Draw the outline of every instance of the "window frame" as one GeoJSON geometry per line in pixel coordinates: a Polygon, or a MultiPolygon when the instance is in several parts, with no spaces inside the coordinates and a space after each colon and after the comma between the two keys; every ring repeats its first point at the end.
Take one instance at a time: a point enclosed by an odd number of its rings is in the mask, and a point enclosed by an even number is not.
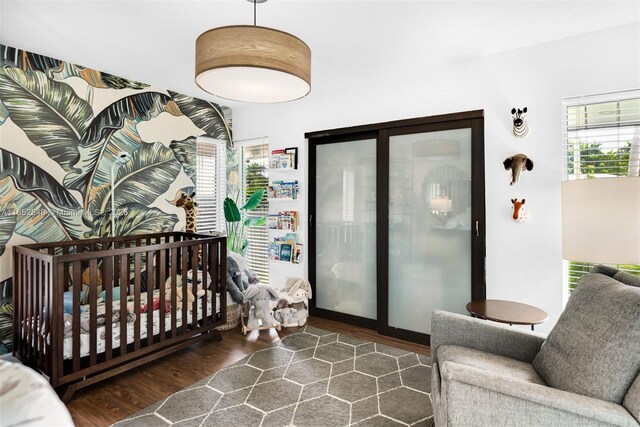
{"type": "MultiPolygon", "coordinates": [[[[632,124],[635,120],[630,121],[631,125],[620,121],[620,110],[618,110],[617,121],[610,126],[594,125],[590,130],[588,124],[584,124],[582,129],[570,129],[568,109],[572,107],[624,101],[636,99],[640,99],[640,89],[633,89],[614,92],[563,98],[562,103],[562,180],[598,179],[612,176],[598,176],[597,169],[595,174],[583,173],[576,174],[574,168],[573,174],[569,174],[570,166],[569,150],[572,132],[603,130],[612,129],[612,135],[615,129],[620,135],[619,129],[625,127],[636,127],[640,124],[632,124]]],[[[595,264],[586,262],[581,262],[563,259],[563,306],[566,304],[577,283],[583,275],[587,274],[595,264]]],[[[633,274],[640,275],[640,265],[606,264],[608,265],[633,274]]],[[[579,150],[577,156],[574,149],[573,156],[573,168],[580,157],[580,164],[588,163],[588,160],[583,161],[583,155],[579,150]]],[[[581,136],[578,141],[571,144],[580,148],[583,139],[592,138],[581,136]]],[[[621,147],[621,139],[616,142],[619,151],[621,147]]],[[[634,140],[638,132],[637,127],[634,131],[634,140]]],[[[621,177],[630,175],[613,175],[621,177]]]]}
{"type": "MultiPolygon", "coordinates": [[[[270,149],[268,137],[262,137],[235,142],[237,152],[238,172],[240,197],[238,201],[238,206],[241,207],[246,203],[246,183],[247,169],[245,165],[245,149],[249,147],[264,146],[265,154],[265,163],[264,167],[266,182],[266,186],[268,186],[269,180],[269,169],[270,149]]],[[[252,259],[249,252],[244,256],[247,260],[247,266],[259,276],[262,284],[269,284],[270,274],[270,263],[268,255],[269,237],[269,232],[266,225],[251,227],[255,230],[256,227],[263,227],[265,246],[263,251],[252,251],[253,255],[259,254],[260,258],[256,260],[252,259]]],[[[266,203],[264,216],[268,216],[269,210],[269,205],[266,192],[262,203],[266,203]]],[[[247,238],[251,241],[249,234],[249,230],[247,228],[247,238]]],[[[244,221],[245,212],[241,211],[244,221]]]]}
{"type": "Polygon", "coordinates": [[[198,136],[196,139],[196,156],[195,163],[196,171],[196,182],[194,182],[196,194],[195,198],[199,205],[199,210],[196,224],[198,232],[205,233],[219,233],[225,231],[224,207],[224,198],[226,195],[226,178],[227,174],[226,155],[226,141],[216,139],[205,136],[198,136]],[[214,208],[215,213],[213,230],[205,229],[201,229],[203,213],[203,209],[206,205],[208,198],[202,196],[200,177],[203,172],[200,161],[199,146],[203,144],[215,145],[215,164],[214,168],[215,190],[213,197],[215,205],[214,208]]]}

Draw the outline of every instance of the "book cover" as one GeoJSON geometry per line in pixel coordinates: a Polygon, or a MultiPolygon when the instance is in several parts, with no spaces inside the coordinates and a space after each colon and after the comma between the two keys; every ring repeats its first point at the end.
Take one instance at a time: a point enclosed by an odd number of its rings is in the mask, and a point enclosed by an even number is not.
{"type": "Polygon", "coordinates": [[[270,244],[269,253],[269,258],[274,260],[278,260],[280,259],[281,249],[281,244],[276,242],[274,242],[270,244]]]}
{"type": "Polygon", "coordinates": [[[279,215],[277,214],[269,214],[267,218],[266,219],[266,224],[267,228],[272,229],[278,229],[279,227],[279,215]]]}
{"type": "Polygon", "coordinates": [[[280,250],[279,259],[282,261],[286,261],[291,262],[292,252],[292,248],[293,248],[292,244],[286,243],[284,243],[280,245],[280,250]]]}
{"type": "Polygon", "coordinates": [[[286,149],[284,150],[286,153],[291,155],[291,160],[292,168],[297,169],[298,167],[298,158],[297,160],[298,148],[296,147],[292,147],[288,148],[284,148],[286,149]]]}
{"type": "Polygon", "coordinates": [[[292,263],[296,264],[300,264],[300,263],[302,259],[303,245],[301,244],[297,244],[295,247],[295,252],[294,256],[292,260],[292,263]]]}
{"type": "Polygon", "coordinates": [[[295,233],[287,233],[285,236],[285,241],[288,243],[292,244],[296,244],[297,242],[297,234],[295,233]]]}

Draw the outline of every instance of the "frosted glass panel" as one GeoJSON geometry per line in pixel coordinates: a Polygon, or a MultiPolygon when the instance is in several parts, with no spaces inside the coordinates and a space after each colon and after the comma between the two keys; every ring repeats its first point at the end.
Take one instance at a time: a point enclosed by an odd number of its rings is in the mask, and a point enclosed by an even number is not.
{"type": "Polygon", "coordinates": [[[318,145],[316,149],[316,216],[315,221],[316,237],[316,307],[338,312],[372,319],[376,317],[376,143],[374,139],[318,145]]]}
{"type": "Polygon", "coordinates": [[[465,306],[471,299],[471,129],[452,130],[390,137],[389,195],[389,326],[422,333],[431,333],[431,317],[433,310],[439,309],[466,314],[465,306]]]}

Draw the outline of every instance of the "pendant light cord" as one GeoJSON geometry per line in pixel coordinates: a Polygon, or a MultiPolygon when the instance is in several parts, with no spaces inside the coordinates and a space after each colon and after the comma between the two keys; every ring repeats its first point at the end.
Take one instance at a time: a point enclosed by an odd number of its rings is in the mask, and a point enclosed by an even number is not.
{"type": "Polygon", "coordinates": [[[256,10],[257,0],[254,0],[254,26],[257,26],[256,21],[256,10]]]}

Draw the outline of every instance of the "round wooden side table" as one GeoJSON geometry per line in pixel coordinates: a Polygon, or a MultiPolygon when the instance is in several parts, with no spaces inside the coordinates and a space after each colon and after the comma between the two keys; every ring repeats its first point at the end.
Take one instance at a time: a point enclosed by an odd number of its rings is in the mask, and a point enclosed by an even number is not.
{"type": "Polygon", "coordinates": [[[467,303],[466,308],[473,317],[481,318],[511,325],[530,325],[533,332],[534,325],[542,323],[548,319],[548,315],[545,311],[530,305],[511,301],[501,300],[478,300],[467,303]]]}

